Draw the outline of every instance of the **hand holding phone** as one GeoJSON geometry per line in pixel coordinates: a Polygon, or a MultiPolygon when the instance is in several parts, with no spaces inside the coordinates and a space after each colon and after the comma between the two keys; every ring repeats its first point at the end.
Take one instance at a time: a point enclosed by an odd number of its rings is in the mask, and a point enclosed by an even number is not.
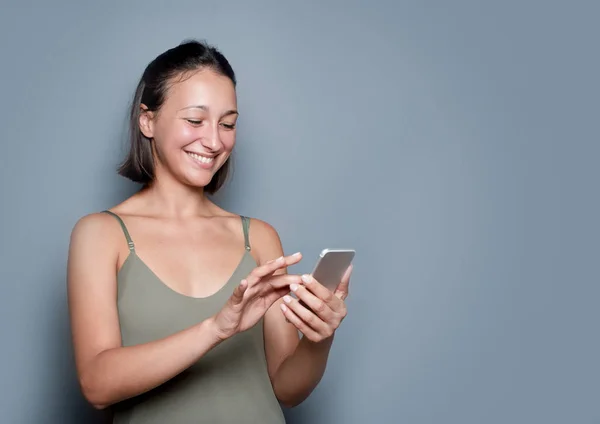
{"type": "MultiPolygon", "coordinates": [[[[345,273],[352,264],[355,254],[355,249],[323,249],[317,261],[311,274],[316,281],[334,293],[345,273]]],[[[310,308],[300,299],[299,301],[301,305],[310,310],[310,308]]]]}
{"type": "Polygon", "coordinates": [[[294,297],[288,295],[284,296],[281,308],[286,320],[311,341],[318,342],[327,339],[333,335],[348,312],[344,301],[347,295],[350,276],[349,272],[355,253],[353,249],[323,249],[312,272],[312,277],[307,278],[303,277],[304,284],[290,286],[294,297]]]}

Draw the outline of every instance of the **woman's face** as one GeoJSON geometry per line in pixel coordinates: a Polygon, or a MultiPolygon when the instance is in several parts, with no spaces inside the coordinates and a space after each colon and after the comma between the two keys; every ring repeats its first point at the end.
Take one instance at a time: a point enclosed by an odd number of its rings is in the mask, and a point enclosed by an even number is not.
{"type": "Polygon", "coordinates": [[[153,144],[156,177],[160,179],[165,171],[187,186],[202,187],[208,185],[214,175],[230,156],[235,143],[237,112],[237,102],[235,88],[230,79],[211,70],[206,69],[196,73],[180,82],[175,82],[169,87],[163,104],[158,113],[142,113],[140,120],[140,128],[145,136],[154,140],[153,144]]]}

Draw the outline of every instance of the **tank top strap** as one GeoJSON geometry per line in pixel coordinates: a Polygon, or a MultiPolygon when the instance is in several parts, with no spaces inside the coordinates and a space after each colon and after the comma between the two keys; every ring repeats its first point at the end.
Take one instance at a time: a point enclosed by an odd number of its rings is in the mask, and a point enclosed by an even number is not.
{"type": "Polygon", "coordinates": [[[245,216],[241,216],[243,228],[245,247],[246,250],[250,252],[251,248],[249,240],[249,232],[250,218],[245,216]]]}
{"type": "Polygon", "coordinates": [[[127,241],[130,252],[135,252],[134,244],[126,227],[124,222],[123,221],[120,216],[119,216],[113,212],[108,210],[103,211],[103,212],[113,216],[119,223],[122,229],[124,234],[127,241]]]}

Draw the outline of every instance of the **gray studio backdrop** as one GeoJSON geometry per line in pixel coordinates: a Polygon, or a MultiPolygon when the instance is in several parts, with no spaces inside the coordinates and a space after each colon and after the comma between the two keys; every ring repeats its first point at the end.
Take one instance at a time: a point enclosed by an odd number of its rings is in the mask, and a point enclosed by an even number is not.
{"type": "Polygon", "coordinates": [[[295,270],[308,271],[322,247],[349,246],[358,250],[347,319],[339,331],[323,383],[303,405],[286,413],[291,424],[320,423],[576,424],[600,422],[598,395],[600,344],[598,332],[600,205],[598,196],[599,116],[598,2],[510,1],[362,1],[214,1],[40,2],[3,1],[0,11],[0,87],[1,277],[0,422],[8,424],[66,424],[99,422],[101,415],[88,408],[80,395],[73,368],[65,295],[65,263],[70,230],[80,216],[109,207],[136,190],[113,172],[122,152],[127,102],[146,63],[158,53],[190,37],[203,38],[223,49],[239,75],[240,126],[233,179],[218,200],[231,210],[270,221],[280,232],[286,252],[303,251],[307,259],[295,270]]]}

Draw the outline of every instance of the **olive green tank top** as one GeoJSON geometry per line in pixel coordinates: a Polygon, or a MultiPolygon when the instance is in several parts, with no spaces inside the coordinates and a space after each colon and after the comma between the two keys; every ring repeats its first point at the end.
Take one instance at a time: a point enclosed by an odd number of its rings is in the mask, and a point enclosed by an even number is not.
{"type": "MultiPolygon", "coordinates": [[[[262,319],[254,327],[227,340],[211,350],[192,366],[164,384],[146,393],[113,405],[113,424],[172,424],[221,423],[274,424],[285,423],[284,415],[276,398],[268,375],[264,348],[263,325],[262,319]]],[[[225,285],[211,296],[202,298],[189,297],[176,292],[163,283],[136,254],[134,244],[122,219],[111,211],[104,211],[115,217],[120,223],[129,247],[129,254],[117,275],[118,292],[117,299],[122,345],[127,346],[140,344],[163,338],[192,326],[216,314],[223,306],[239,282],[257,265],[252,256],[248,233],[249,218],[241,217],[246,250],[233,274],[225,285]]]]}

